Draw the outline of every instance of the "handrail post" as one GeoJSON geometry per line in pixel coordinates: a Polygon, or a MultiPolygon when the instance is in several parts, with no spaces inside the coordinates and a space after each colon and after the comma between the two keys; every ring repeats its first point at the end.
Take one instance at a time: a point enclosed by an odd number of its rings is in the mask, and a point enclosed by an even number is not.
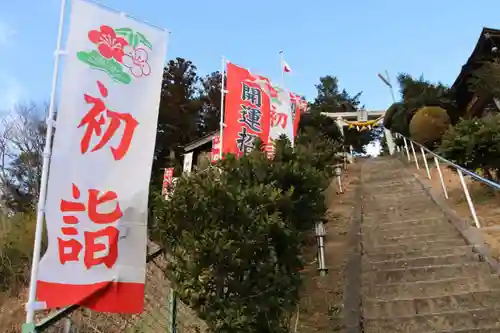
{"type": "Polygon", "coordinates": [[[439,162],[436,156],[434,156],[434,161],[436,165],[440,179],[441,184],[445,198],[448,199],[448,195],[446,187],[444,181],[443,175],[440,168],[439,162]]]}
{"type": "Polygon", "coordinates": [[[411,161],[411,157],[409,151],[409,149],[407,143],[406,137],[403,136],[404,145],[406,153],[408,160],[409,161],[411,161]]]}
{"type": "Polygon", "coordinates": [[[414,147],[413,141],[410,140],[410,145],[412,150],[413,156],[415,160],[416,168],[419,169],[420,169],[416,153],[414,147]]]}
{"type": "MultiPolygon", "coordinates": [[[[396,150],[399,154],[401,151],[400,145],[395,145],[396,150]]],[[[399,133],[395,133],[395,138],[398,139],[401,137],[399,133]]]]}
{"type": "Polygon", "coordinates": [[[477,228],[481,228],[477,215],[474,205],[470,196],[470,194],[466,184],[461,170],[457,169],[461,184],[467,201],[473,218],[473,220],[477,228]]]}
{"type": "Polygon", "coordinates": [[[431,176],[427,161],[423,147],[420,147],[421,152],[424,163],[426,170],[427,175],[429,179],[432,179],[431,176]]]}

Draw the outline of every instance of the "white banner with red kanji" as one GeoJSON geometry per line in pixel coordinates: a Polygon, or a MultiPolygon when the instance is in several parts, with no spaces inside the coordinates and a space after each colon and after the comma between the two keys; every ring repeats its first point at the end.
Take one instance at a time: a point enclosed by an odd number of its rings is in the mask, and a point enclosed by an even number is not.
{"type": "Polygon", "coordinates": [[[269,140],[265,148],[266,152],[270,158],[274,155],[274,141],[280,138],[280,136],[285,135],[289,140],[292,146],[294,145],[294,127],[292,113],[292,107],[290,93],[286,90],[276,85],[270,85],[270,99],[271,103],[269,140]]]}
{"type": "Polygon", "coordinates": [[[84,0],[73,0],[71,10],[65,57],[61,77],[55,136],[51,158],[45,210],[49,244],[38,269],[37,301],[45,303],[48,308],[60,307],[77,304],[99,311],[129,313],[142,313],[143,307],[146,260],[148,191],[156,133],[158,109],[168,33],[84,0]]]}

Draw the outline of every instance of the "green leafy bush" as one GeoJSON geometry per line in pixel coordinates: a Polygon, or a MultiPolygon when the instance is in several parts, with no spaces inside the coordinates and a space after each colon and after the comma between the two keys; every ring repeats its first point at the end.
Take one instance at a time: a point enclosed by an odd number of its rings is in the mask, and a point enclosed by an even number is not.
{"type": "Polygon", "coordinates": [[[306,133],[310,134],[313,132],[317,134],[320,134],[332,140],[339,141],[342,139],[342,134],[337,124],[335,119],[321,114],[321,113],[316,112],[314,113],[303,113],[300,120],[299,127],[299,133],[303,134],[306,133]]]}
{"type": "Polygon", "coordinates": [[[323,194],[328,184],[328,171],[324,172],[317,167],[322,163],[334,164],[336,159],[334,146],[326,147],[332,142],[327,139],[314,141],[310,138],[302,137],[294,149],[283,139],[277,141],[274,160],[269,160],[266,155],[257,150],[239,159],[228,156],[214,167],[202,172],[194,172],[189,176],[180,178],[170,201],[156,204],[154,234],[159,238],[169,254],[170,267],[169,274],[182,300],[192,307],[207,323],[213,332],[229,333],[236,332],[286,332],[286,317],[295,307],[301,280],[299,271],[303,268],[301,249],[307,234],[313,229],[314,223],[324,218],[326,211],[323,194]],[[321,153],[310,154],[312,148],[323,149],[321,153]]]}
{"type": "Polygon", "coordinates": [[[404,141],[403,137],[396,137],[394,132],[393,134],[392,132],[393,136],[395,145],[400,147],[400,148],[404,149],[404,141]]]}
{"type": "Polygon", "coordinates": [[[453,127],[448,130],[443,137],[439,149],[439,153],[444,157],[457,164],[470,170],[483,169],[486,178],[500,180],[499,174],[500,166],[500,115],[490,116],[490,117],[462,120],[453,127]]]}
{"type": "Polygon", "coordinates": [[[450,126],[450,119],[446,110],[439,107],[423,107],[417,111],[411,120],[409,127],[411,138],[419,143],[432,148],[436,143],[440,141],[443,135],[450,126]]]}
{"type": "Polygon", "coordinates": [[[404,108],[406,107],[400,107],[394,114],[392,118],[391,129],[392,130],[405,136],[408,137],[410,136],[409,125],[414,114],[416,110],[404,108]]]}
{"type": "Polygon", "coordinates": [[[277,249],[289,244],[293,251],[298,241],[297,234],[284,227],[284,222],[276,208],[276,202],[287,201],[290,194],[283,194],[271,185],[243,186],[233,181],[223,173],[219,175],[216,171],[210,170],[202,174],[197,174],[180,179],[173,197],[165,206],[164,219],[158,221],[163,244],[172,257],[170,268],[171,276],[181,299],[196,310],[214,332],[283,332],[282,318],[283,312],[291,308],[297,297],[299,277],[288,274],[289,269],[284,262],[299,261],[292,252],[289,256],[282,257],[277,249]],[[219,181],[214,181],[215,177],[219,177],[219,181]]]}
{"type": "Polygon", "coordinates": [[[391,129],[392,127],[393,118],[396,113],[401,111],[404,106],[402,103],[393,103],[387,110],[384,115],[383,126],[388,129],[391,129]]]}
{"type": "Polygon", "coordinates": [[[477,62],[478,68],[472,71],[471,75],[468,80],[468,84],[471,91],[482,92],[488,92],[498,99],[500,96],[500,90],[499,86],[500,80],[500,59],[490,59],[492,60],[481,61],[477,62]]]}
{"type": "Polygon", "coordinates": [[[303,165],[308,165],[321,171],[324,177],[328,179],[333,175],[334,165],[341,162],[342,160],[339,156],[339,152],[343,152],[343,145],[341,141],[337,141],[330,138],[319,133],[310,132],[306,132],[299,135],[295,140],[296,145],[294,149],[296,156],[295,158],[303,165]]]}

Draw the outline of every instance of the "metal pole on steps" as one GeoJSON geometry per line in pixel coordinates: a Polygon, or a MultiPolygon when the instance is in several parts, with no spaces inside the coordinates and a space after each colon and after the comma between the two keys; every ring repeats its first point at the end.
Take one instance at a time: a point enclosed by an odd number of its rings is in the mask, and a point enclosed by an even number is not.
{"type": "Polygon", "coordinates": [[[434,160],[437,168],[440,179],[441,184],[445,198],[448,199],[448,195],[446,187],[444,181],[443,175],[441,171],[439,163],[438,158],[434,156],[434,160]]]}
{"type": "Polygon", "coordinates": [[[410,155],[408,146],[406,138],[403,135],[403,140],[406,153],[408,160],[409,161],[411,161],[411,157],[410,155]]]}
{"type": "MultiPolygon", "coordinates": [[[[396,152],[400,153],[401,151],[400,147],[399,145],[395,145],[396,152]]],[[[397,139],[401,138],[400,137],[399,133],[395,133],[395,138],[397,139]]]]}
{"type": "Polygon", "coordinates": [[[418,169],[420,169],[416,153],[414,147],[413,141],[410,141],[410,144],[414,158],[417,170],[418,169]]]}
{"type": "Polygon", "coordinates": [[[424,149],[421,146],[420,148],[421,152],[424,163],[426,170],[428,178],[431,179],[431,176],[427,161],[424,149]]]}
{"type": "Polygon", "coordinates": [[[477,228],[481,228],[480,223],[478,219],[476,211],[469,192],[466,184],[464,179],[462,171],[458,168],[457,170],[460,180],[465,196],[471,212],[473,220],[477,228]]]}

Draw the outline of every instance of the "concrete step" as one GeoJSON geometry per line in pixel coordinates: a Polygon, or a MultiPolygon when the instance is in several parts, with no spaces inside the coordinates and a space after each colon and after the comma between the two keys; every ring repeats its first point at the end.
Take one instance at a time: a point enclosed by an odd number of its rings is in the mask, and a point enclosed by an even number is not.
{"type": "Polygon", "coordinates": [[[425,225],[420,225],[408,227],[409,226],[398,226],[394,228],[390,229],[379,229],[377,226],[371,227],[362,228],[363,236],[370,236],[374,234],[379,238],[388,237],[404,237],[420,235],[431,234],[444,234],[446,233],[459,235],[458,231],[451,224],[446,221],[429,226],[425,225]]]}
{"type": "Polygon", "coordinates": [[[406,228],[407,229],[427,226],[428,227],[437,227],[450,224],[447,218],[442,214],[435,214],[437,215],[423,218],[408,217],[393,221],[389,221],[381,219],[376,220],[378,223],[372,223],[371,224],[372,220],[367,220],[363,219],[362,228],[363,231],[368,230],[391,230],[395,229],[398,230],[406,228]]]}
{"type": "Polygon", "coordinates": [[[436,331],[436,333],[500,333],[500,322],[495,325],[486,327],[486,326],[479,327],[475,328],[454,330],[450,330],[442,331],[444,330],[436,331]]]}
{"type": "Polygon", "coordinates": [[[363,191],[363,203],[368,202],[375,202],[381,200],[383,201],[388,200],[392,200],[406,202],[410,201],[413,198],[417,199],[424,198],[429,202],[429,197],[425,193],[422,192],[422,188],[417,185],[401,185],[397,186],[389,187],[384,187],[370,186],[370,189],[363,191]]]}
{"type": "Polygon", "coordinates": [[[427,281],[437,280],[456,277],[476,277],[482,274],[486,275],[491,274],[490,266],[486,263],[480,262],[474,262],[472,263],[466,263],[420,267],[413,267],[380,271],[373,271],[363,272],[363,280],[377,285],[397,283],[401,283],[427,281]]]}
{"type": "Polygon", "coordinates": [[[451,294],[465,293],[490,289],[500,289],[500,278],[495,275],[489,274],[478,277],[456,277],[438,280],[403,283],[384,284],[380,285],[366,284],[362,286],[363,295],[367,298],[376,298],[380,301],[387,300],[445,296],[451,294]]]}
{"type": "Polygon", "coordinates": [[[363,199],[374,199],[378,193],[383,196],[392,197],[396,197],[396,195],[400,195],[402,197],[409,197],[413,194],[422,195],[421,191],[422,191],[421,187],[417,184],[396,183],[391,185],[384,185],[382,186],[374,184],[369,186],[363,184],[365,189],[363,192],[363,199]]]}
{"type": "Polygon", "coordinates": [[[404,187],[382,188],[375,188],[370,189],[363,192],[362,203],[366,203],[384,201],[411,202],[413,199],[418,201],[422,200],[422,201],[426,200],[428,202],[430,198],[424,193],[423,193],[421,188],[414,187],[410,189],[404,187]]]}
{"type": "Polygon", "coordinates": [[[392,213],[379,213],[363,214],[363,225],[368,225],[390,223],[403,222],[412,220],[416,219],[420,220],[433,219],[437,219],[446,220],[446,218],[440,209],[435,209],[431,211],[421,212],[410,212],[400,211],[392,213]]]}
{"type": "Polygon", "coordinates": [[[435,205],[431,198],[420,190],[419,192],[411,195],[400,194],[398,195],[382,193],[379,193],[375,196],[363,197],[362,202],[362,207],[367,207],[371,205],[387,208],[391,205],[404,205],[408,206],[413,205],[418,206],[431,205],[435,205]]]}
{"type": "Polygon", "coordinates": [[[426,315],[419,315],[407,317],[387,318],[368,319],[364,321],[364,331],[373,333],[403,332],[408,333],[426,333],[440,331],[449,331],[469,329],[475,329],[482,326],[489,327],[497,325],[498,319],[500,316],[500,309],[494,308],[485,308],[466,311],[445,312],[426,315]]]}
{"type": "Polygon", "coordinates": [[[371,262],[366,256],[364,259],[364,267],[371,267],[374,271],[397,269],[421,267],[441,265],[468,263],[474,263],[480,261],[480,256],[477,254],[471,251],[464,254],[458,254],[460,255],[453,254],[434,256],[428,256],[413,258],[406,258],[395,260],[388,260],[376,262],[371,262]]]}
{"type": "Polygon", "coordinates": [[[363,193],[362,202],[361,200],[362,207],[367,207],[370,205],[377,205],[383,207],[386,205],[397,204],[404,204],[408,205],[413,203],[418,204],[429,204],[433,203],[428,195],[420,189],[417,189],[413,191],[408,191],[406,188],[401,191],[399,190],[389,190],[389,192],[375,190],[369,193],[365,192],[363,193]]]}
{"type": "Polygon", "coordinates": [[[433,206],[429,204],[425,207],[417,207],[405,206],[401,205],[397,207],[389,208],[385,208],[381,210],[371,210],[363,214],[363,221],[370,221],[376,218],[384,220],[388,219],[394,220],[394,218],[399,216],[401,219],[416,218],[421,218],[434,217],[439,215],[444,216],[440,208],[435,205],[433,206]]]}
{"type": "Polygon", "coordinates": [[[401,192],[399,191],[393,191],[385,193],[380,191],[375,191],[371,193],[364,192],[361,200],[361,204],[364,208],[365,205],[376,204],[380,203],[380,205],[393,203],[406,204],[413,202],[414,199],[416,203],[417,202],[425,202],[429,203],[430,199],[427,195],[420,190],[410,191],[405,190],[401,192]]]}
{"type": "Polygon", "coordinates": [[[387,261],[404,260],[409,260],[417,258],[430,257],[452,255],[473,255],[473,246],[467,245],[462,246],[448,247],[448,246],[441,248],[437,247],[432,249],[420,249],[412,251],[387,253],[382,252],[377,254],[378,253],[370,253],[365,255],[366,259],[370,260],[373,263],[383,262],[387,261]]]}
{"type": "Polygon", "coordinates": [[[494,290],[487,290],[464,293],[452,294],[444,296],[418,298],[412,299],[400,299],[389,301],[365,300],[363,303],[364,318],[390,317],[413,316],[419,314],[428,314],[444,312],[457,311],[490,307],[494,307],[500,305],[500,289],[494,290]]]}
{"type": "Polygon", "coordinates": [[[409,177],[403,177],[406,175],[403,173],[397,173],[393,175],[383,175],[382,177],[378,178],[364,178],[364,180],[373,181],[373,180],[377,180],[376,184],[380,186],[385,186],[393,184],[410,184],[414,182],[415,182],[415,180],[409,177]]]}
{"type": "Polygon", "coordinates": [[[406,173],[401,172],[397,172],[400,170],[394,170],[392,174],[380,174],[380,177],[366,177],[366,175],[362,178],[365,183],[368,182],[376,182],[376,184],[381,184],[402,183],[408,183],[415,182],[415,179],[411,177],[408,177],[406,173]]]}
{"type": "Polygon", "coordinates": [[[363,181],[364,189],[363,193],[375,192],[377,190],[381,192],[385,192],[389,193],[396,192],[404,192],[404,190],[411,191],[416,191],[417,189],[421,190],[420,185],[414,180],[409,181],[405,180],[393,180],[389,179],[385,181],[381,180],[377,181],[370,181],[370,186],[364,179],[363,181]]]}
{"type": "Polygon", "coordinates": [[[368,237],[364,237],[363,241],[366,245],[381,246],[392,245],[405,244],[409,245],[415,243],[427,242],[444,241],[454,239],[461,239],[459,232],[439,233],[420,234],[407,236],[385,237],[381,236],[377,233],[373,233],[368,237]]]}
{"type": "Polygon", "coordinates": [[[420,210],[424,211],[430,208],[436,208],[434,203],[430,202],[429,198],[422,198],[424,199],[414,202],[407,202],[413,199],[408,199],[408,201],[402,200],[387,200],[381,199],[370,201],[363,201],[362,205],[364,212],[370,213],[375,212],[393,211],[393,210],[401,208],[412,208],[416,210],[420,210]]]}
{"type": "Polygon", "coordinates": [[[368,207],[363,207],[364,212],[368,212],[363,214],[364,220],[371,220],[375,217],[388,217],[401,216],[405,219],[412,218],[417,218],[432,217],[437,215],[442,214],[442,212],[439,207],[428,204],[422,207],[418,206],[409,206],[402,204],[395,204],[391,203],[386,207],[372,205],[368,207]]]}
{"type": "Polygon", "coordinates": [[[464,240],[459,238],[452,238],[454,239],[441,240],[430,242],[414,242],[410,244],[403,244],[380,246],[371,246],[367,243],[363,248],[365,253],[369,256],[392,253],[398,253],[419,250],[426,250],[438,248],[443,248],[457,246],[461,246],[466,245],[464,240]]]}

